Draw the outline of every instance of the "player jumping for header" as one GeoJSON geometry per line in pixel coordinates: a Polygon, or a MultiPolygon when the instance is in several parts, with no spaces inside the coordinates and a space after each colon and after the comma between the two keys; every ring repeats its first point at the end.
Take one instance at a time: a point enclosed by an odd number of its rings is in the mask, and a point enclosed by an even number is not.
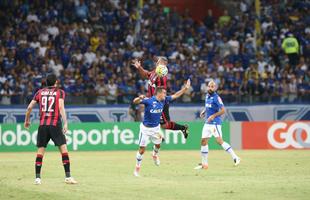
{"type": "Polygon", "coordinates": [[[154,143],[152,156],[154,161],[155,165],[159,166],[160,162],[158,152],[159,154],[160,145],[162,141],[162,137],[159,132],[160,132],[160,117],[163,111],[165,104],[169,103],[184,94],[190,86],[190,80],[188,80],[185,87],[180,90],[174,94],[170,96],[166,96],[167,90],[163,87],[157,87],[155,91],[155,95],[147,99],[143,94],[133,100],[134,104],[140,104],[140,103],[145,105],[144,118],[143,122],[140,125],[139,146],[139,150],[136,155],[136,166],[134,172],[134,176],[139,176],[140,169],[143,155],[146,147],[150,139],[154,143]]]}
{"type": "MultiPolygon", "coordinates": [[[[152,97],[155,93],[156,86],[157,87],[161,87],[165,88],[166,91],[167,89],[167,76],[161,77],[157,76],[156,71],[155,73],[156,66],[154,70],[150,71],[144,70],[141,64],[141,60],[135,59],[132,63],[139,72],[142,77],[148,79],[148,88],[147,97],[152,97]]],[[[169,108],[169,102],[167,102],[164,106],[162,114],[160,123],[162,128],[166,129],[177,130],[181,130],[185,138],[186,140],[189,134],[188,129],[188,125],[184,125],[178,124],[172,121],[170,121],[169,108]]],[[[155,57],[155,66],[161,65],[165,65],[165,67],[168,63],[168,59],[166,57],[158,56],[160,57],[155,57]]]]}

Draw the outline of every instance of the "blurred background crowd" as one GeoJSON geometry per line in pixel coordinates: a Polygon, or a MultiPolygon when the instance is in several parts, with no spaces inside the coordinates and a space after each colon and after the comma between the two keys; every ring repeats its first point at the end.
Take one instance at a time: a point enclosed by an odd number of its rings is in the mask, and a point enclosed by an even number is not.
{"type": "Polygon", "coordinates": [[[214,16],[212,10],[206,10],[205,19],[198,21],[193,19],[188,12],[178,13],[172,8],[167,8],[155,0],[145,0],[140,10],[136,1],[126,0],[108,0],[102,1],[80,0],[30,0],[26,1],[12,0],[1,0],[0,5],[0,105],[24,104],[30,101],[35,90],[40,88],[45,75],[49,72],[55,73],[60,81],[60,85],[66,93],[66,102],[73,104],[114,104],[129,103],[137,94],[145,93],[147,81],[142,79],[130,62],[135,58],[142,58],[144,68],[150,70],[154,68],[154,55],[166,56],[169,60],[169,79],[168,83],[169,93],[179,90],[187,78],[191,78],[193,87],[178,101],[184,103],[199,103],[204,100],[207,89],[206,84],[212,77],[219,85],[218,91],[227,104],[242,103],[305,103],[310,101],[310,72],[309,68],[310,48],[310,18],[309,11],[310,3],[306,1],[276,1],[261,0],[260,20],[261,39],[259,47],[255,38],[255,6],[252,0],[234,1],[234,12],[223,9],[221,16],[214,16]]]}

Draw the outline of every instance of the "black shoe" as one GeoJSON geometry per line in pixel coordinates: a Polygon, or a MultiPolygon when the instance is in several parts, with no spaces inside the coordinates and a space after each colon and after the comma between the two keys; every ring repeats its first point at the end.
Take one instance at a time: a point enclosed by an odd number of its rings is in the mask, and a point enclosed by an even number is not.
{"type": "Polygon", "coordinates": [[[187,139],[187,138],[189,134],[188,125],[184,125],[185,127],[182,131],[183,134],[185,139],[187,139]]]}

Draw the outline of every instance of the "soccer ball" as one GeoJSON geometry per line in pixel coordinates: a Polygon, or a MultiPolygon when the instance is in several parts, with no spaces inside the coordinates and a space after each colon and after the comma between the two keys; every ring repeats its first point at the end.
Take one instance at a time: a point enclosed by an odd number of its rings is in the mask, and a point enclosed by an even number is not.
{"type": "Polygon", "coordinates": [[[168,73],[168,68],[164,65],[157,65],[156,69],[155,70],[156,74],[160,77],[166,76],[168,73]]]}

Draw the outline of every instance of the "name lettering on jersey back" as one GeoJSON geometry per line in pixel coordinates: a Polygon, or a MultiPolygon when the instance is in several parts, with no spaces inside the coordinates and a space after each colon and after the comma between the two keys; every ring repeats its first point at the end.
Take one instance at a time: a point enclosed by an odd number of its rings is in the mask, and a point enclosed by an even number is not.
{"type": "Polygon", "coordinates": [[[57,92],[56,94],[56,91],[52,92],[54,91],[43,91],[42,90],[41,95],[51,95],[56,96],[57,92]]]}

